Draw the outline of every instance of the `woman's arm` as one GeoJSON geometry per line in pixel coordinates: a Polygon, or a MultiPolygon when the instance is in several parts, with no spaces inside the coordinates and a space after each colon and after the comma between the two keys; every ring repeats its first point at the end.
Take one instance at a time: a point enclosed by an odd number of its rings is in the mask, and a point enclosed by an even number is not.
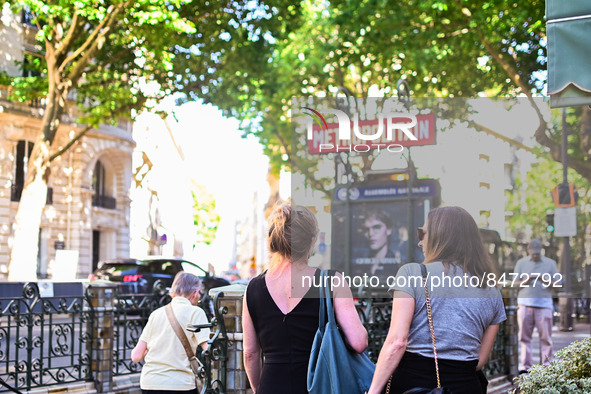
{"type": "Polygon", "coordinates": [[[482,369],[488,359],[489,356],[496,338],[497,333],[499,328],[499,324],[495,324],[497,325],[492,325],[487,328],[484,333],[481,343],[481,347],[479,353],[479,360],[478,364],[476,368],[478,370],[482,369]]]}
{"type": "Polygon", "coordinates": [[[388,380],[398,365],[406,349],[408,339],[408,335],[414,312],[415,304],[415,300],[409,295],[400,291],[395,291],[393,301],[391,325],[385,342],[380,352],[372,382],[368,394],[377,394],[381,393],[388,380]]]}
{"type": "Polygon", "coordinates": [[[258,387],[260,382],[261,370],[261,352],[260,347],[252,319],[249,313],[246,298],[246,291],[245,293],[243,303],[243,314],[242,318],[243,332],[244,359],[245,367],[253,392],[256,393],[258,387]]]}
{"type": "Polygon", "coordinates": [[[368,334],[360,319],[353,300],[351,291],[344,281],[341,274],[337,273],[336,275],[341,277],[340,281],[343,285],[337,288],[333,289],[335,314],[337,322],[344,335],[344,338],[348,345],[358,353],[362,353],[368,347],[368,334]]]}
{"type": "MultiPolygon", "coordinates": [[[[198,346],[204,351],[208,349],[208,342],[211,336],[211,332],[210,328],[202,328],[201,330],[192,334],[194,340],[198,342],[198,346]]],[[[205,312],[202,307],[198,306],[194,306],[192,316],[190,320],[192,325],[207,325],[210,323],[205,312]]],[[[195,300],[198,300],[199,295],[195,300]]]]}
{"type": "Polygon", "coordinates": [[[208,341],[205,341],[199,344],[199,347],[200,345],[203,351],[204,351],[208,349],[208,341]]]}
{"type": "Polygon", "coordinates": [[[131,355],[131,360],[135,363],[137,363],[143,360],[148,351],[147,348],[147,344],[144,340],[139,340],[135,348],[132,350],[131,355]]]}

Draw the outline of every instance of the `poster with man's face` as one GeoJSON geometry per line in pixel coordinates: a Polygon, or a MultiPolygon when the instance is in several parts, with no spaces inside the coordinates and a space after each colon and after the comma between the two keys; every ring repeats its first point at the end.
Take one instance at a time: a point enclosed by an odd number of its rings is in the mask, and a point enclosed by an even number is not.
{"type": "Polygon", "coordinates": [[[408,201],[400,200],[385,202],[364,202],[350,203],[349,229],[350,241],[346,242],[346,204],[333,205],[333,264],[333,268],[340,270],[351,276],[376,276],[380,278],[380,283],[385,283],[387,276],[394,276],[402,264],[410,262],[422,262],[424,258],[421,248],[417,246],[416,228],[423,225],[425,216],[425,200],[414,201],[413,207],[412,234],[409,238],[409,208],[408,201]],[[349,273],[347,269],[345,262],[345,248],[349,248],[349,273]]]}

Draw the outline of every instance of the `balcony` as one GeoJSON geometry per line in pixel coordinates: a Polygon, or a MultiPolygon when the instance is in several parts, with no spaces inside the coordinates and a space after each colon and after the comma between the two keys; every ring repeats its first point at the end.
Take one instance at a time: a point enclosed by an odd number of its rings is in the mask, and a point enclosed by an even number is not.
{"type": "MultiPolygon", "coordinates": [[[[23,189],[23,185],[15,184],[14,183],[11,187],[11,201],[18,202],[20,201],[22,195],[23,189]]],[[[49,186],[47,192],[46,204],[48,205],[52,205],[53,203],[53,189],[49,186]]]]}
{"type": "Polygon", "coordinates": [[[112,197],[101,195],[93,195],[92,198],[92,206],[94,207],[98,207],[108,209],[116,209],[116,199],[112,197]]]}

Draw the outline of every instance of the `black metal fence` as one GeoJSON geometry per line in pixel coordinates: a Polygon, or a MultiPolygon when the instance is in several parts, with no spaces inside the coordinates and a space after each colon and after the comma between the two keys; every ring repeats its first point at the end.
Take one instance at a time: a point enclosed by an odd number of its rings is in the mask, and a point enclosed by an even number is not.
{"type": "MultiPolygon", "coordinates": [[[[87,322],[92,320],[93,314],[86,294],[78,296],[40,298],[39,288],[34,282],[23,285],[21,297],[0,298],[0,378],[9,385],[19,390],[28,390],[32,388],[81,381],[89,380],[91,363],[90,356],[92,350],[90,337],[87,328],[87,322]]],[[[5,387],[0,387],[0,391],[7,391],[5,387]]]]}
{"type": "MultiPolygon", "coordinates": [[[[91,298],[92,284],[76,296],[41,297],[36,283],[24,284],[18,297],[0,298],[0,378],[9,385],[23,391],[39,387],[83,381],[92,381],[92,330],[94,315],[91,298]]],[[[168,303],[170,298],[165,287],[157,283],[150,294],[117,294],[113,312],[113,375],[118,376],[139,373],[142,363],[132,363],[130,355],[138,340],[150,314],[156,309],[168,303]]],[[[218,293],[213,300],[214,317],[209,326],[214,332],[208,350],[199,355],[204,365],[201,373],[205,383],[204,394],[226,393],[226,372],[229,342],[224,321],[224,314],[228,313],[228,308],[222,306],[223,293],[218,293]]],[[[389,329],[392,303],[391,298],[369,298],[358,298],[357,310],[369,334],[368,357],[376,361],[389,329]]],[[[512,328],[510,323],[501,325],[486,371],[490,378],[508,373],[510,362],[508,355],[512,328]]],[[[0,386],[0,392],[7,392],[6,388],[0,386]]]]}
{"type": "MultiPolygon", "coordinates": [[[[150,314],[155,310],[169,303],[171,299],[166,288],[159,280],[154,285],[152,293],[144,294],[117,294],[114,313],[115,318],[114,333],[114,357],[113,370],[114,376],[126,375],[140,372],[143,364],[131,362],[131,351],[136,345],[150,314]]],[[[197,354],[204,365],[200,372],[204,382],[204,394],[217,394],[226,392],[226,368],[228,340],[223,315],[228,312],[228,308],[219,306],[224,293],[218,293],[213,300],[208,296],[201,299],[212,303],[212,306],[199,305],[204,309],[213,310],[215,314],[211,323],[205,326],[213,331],[213,336],[209,341],[207,350],[197,354]]]]}
{"type": "Polygon", "coordinates": [[[373,362],[377,362],[380,350],[384,342],[388,332],[390,324],[392,305],[392,298],[359,298],[356,305],[358,313],[363,324],[368,332],[368,356],[373,362]]]}
{"type": "MultiPolygon", "coordinates": [[[[92,330],[94,315],[91,297],[92,285],[72,296],[41,297],[37,283],[28,283],[23,286],[20,296],[0,297],[0,381],[17,390],[24,391],[39,387],[93,380],[92,369],[92,330]]],[[[155,310],[171,301],[166,288],[157,281],[151,294],[116,294],[113,313],[113,376],[120,376],[141,372],[142,363],[132,363],[131,351],[137,343],[149,316],[155,310]]],[[[224,293],[219,293],[212,301],[215,316],[209,326],[214,333],[209,343],[209,349],[199,355],[204,365],[201,373],[205,382],[205,394],[226,393],[226,369],[228,341],[223,316],[229,310],[219,305],[224,293]]],[[[0,392],[11,391],[6,386],[0,386],[0,392]]]]}
{"type": "MultiPolygon", "coordinates": [[[[392,304],[392,298],[359,298],[356,305],[358,313],[363,324],[368,332],[368,356],[372,361],[377,362],[380,350],[387,336],[391,320],[392,304]]],[[[497,337],[488,361],[484,368],[484,370],[489,379],[498,376],[508,374],[509,368],[507,353],[510,333],[506,324],[501,323],[497,337]]]]}
{"type": "Polygon", "coordinates": [[[227,392],[227,385],[228,337],[224,321],[224,315],[228,313],[228,308],[220,305],[221,301],[224,296],[224,292],[218,292],[212,300],[215,314],[210,324],[193,328],[197,329],[206,327],[211,329],[213,333],[212,337],[208,342],[208,349],[202,352],[198,356],[203,365],[200,370],[200,375],[204,381],[204,388],[201,394],[222,394],[227,392]]]}
{"type": "Polygon", "coordinates": [[[157,281],[154,285],[152,293],[142,294],[117,294],[115,302],[114,317],[114,359],[113,372],[115,376],[130,374],[140,372],[142,364],[131,362],[131,351],[136,345],[150,314],[153,311],[169,303],[171,299],[166,288],[161,282],[157,281]]]}

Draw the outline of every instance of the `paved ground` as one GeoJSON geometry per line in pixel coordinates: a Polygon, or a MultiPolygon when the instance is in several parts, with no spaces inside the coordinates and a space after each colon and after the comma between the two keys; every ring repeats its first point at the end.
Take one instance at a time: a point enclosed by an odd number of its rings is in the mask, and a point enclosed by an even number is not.
{"type": "MultiPolygon", "coordinates": [[[[575,341],[584,339],[591,336],[591,324],[580,321],[575,321],[572,331],[563,332],[559,330],[558,326],[554,325],[552,334],[553,344],[553,351],[555,352],[567,346],[575,341]]],[[[505,378],[498,378],[498,382],[493,382],[489,387],[488,394],[506,394],[512,391],[515,387],[505,378]]],[[[540,359],[539,336],[535,330],[532,345],[534,354],[533,355],[534,362],[538,362],[540,359]]]]}
{"type": "MultiPolygon", "coordinates": [[[[567,346],[574,341],[583,339],[591,336],[591,324],[578,321],[574,323],[573,331],[567,332],[563,332],[555,325],[553,328],[552,338],[553,342],[553,351],[555,352],[567,346]]],[[[538,362],[540,353],[539,346],[539,338],[535,330],[532,347],[534,354],[534,362],[538,362]]]]}

